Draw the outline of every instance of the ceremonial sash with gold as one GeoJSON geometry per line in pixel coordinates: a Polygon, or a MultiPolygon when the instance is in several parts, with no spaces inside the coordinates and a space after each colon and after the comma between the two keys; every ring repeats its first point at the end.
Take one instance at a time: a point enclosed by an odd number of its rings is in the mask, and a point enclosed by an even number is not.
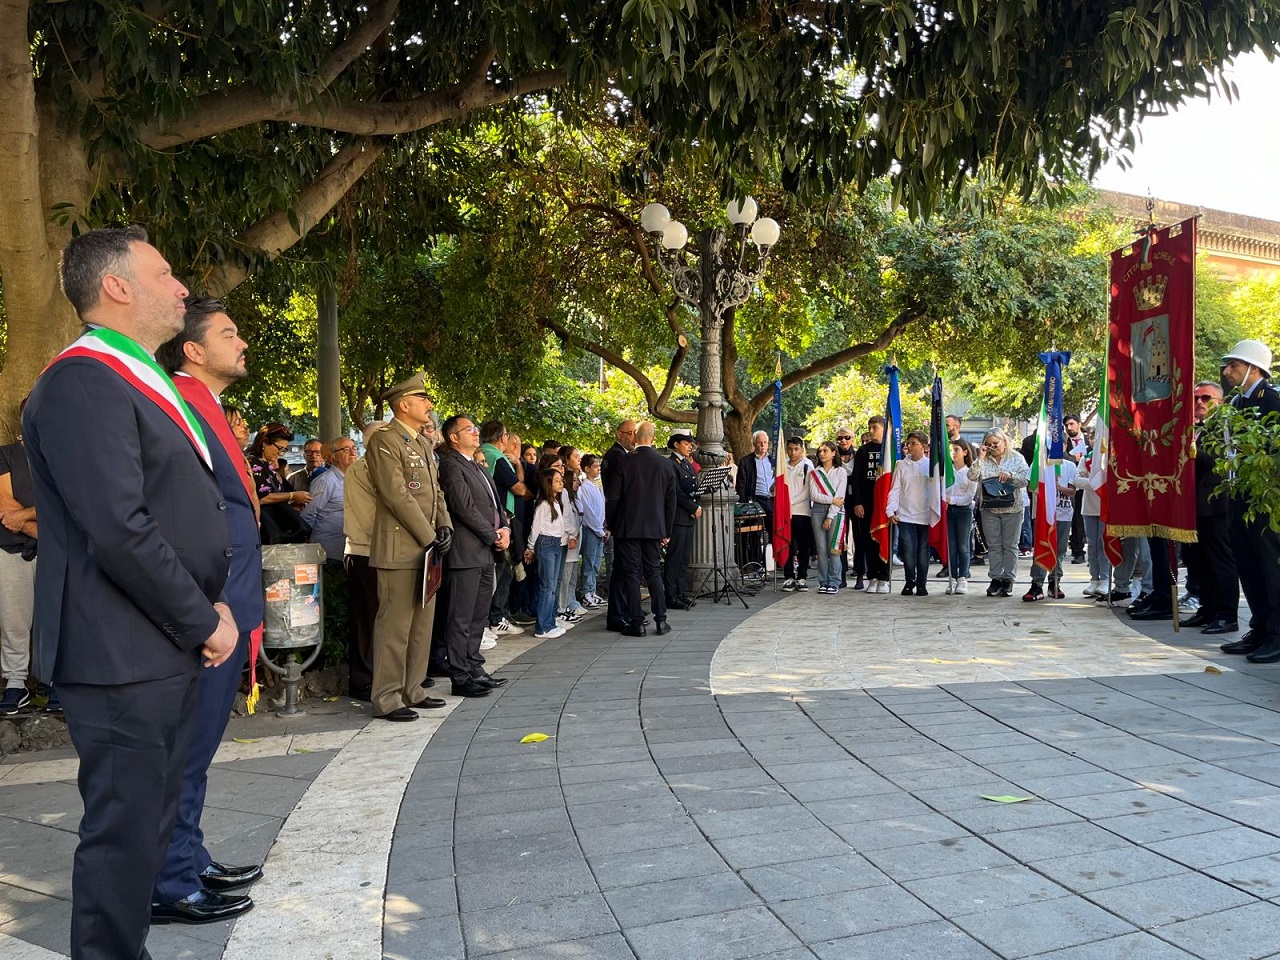
{"type": "Polygon", "coordinates": [[[119,332],[103,328],[95,328],[86,332],[51,361],[46,371],[62,360],[74,357],[86,357],[103,363],[151,401],[182,431],[209,469],[213,469],[210,451],[202,429],[170,378],[142,346],[119,332]]]}

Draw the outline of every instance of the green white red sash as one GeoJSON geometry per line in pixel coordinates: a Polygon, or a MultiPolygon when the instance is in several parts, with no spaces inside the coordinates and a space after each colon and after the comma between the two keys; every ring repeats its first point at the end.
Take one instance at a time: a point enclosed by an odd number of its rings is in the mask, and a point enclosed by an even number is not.
{"type": "MultiPolygon", "coordinates": [[[[844,551],[846,543],[845,539],[846,527],[843,508],[830,503],[827,518],[832,521],[827,540],[828,549],[833,554],[838,554],[844,551]]],[[[810,471],[810,477],[817,485],[823,494],[833,499],[837,496],[834,486],[821,467],[810,471]]]]}
{"type": "Polygon", "coordinates": [[[119,332],[103,328],[95,328],[86,332],[51,361],[47,370],[62,360],[74,357],[86,357],[103,363],[150,400],[182,431],[209,469],[213,469],[211,454],[202,429],[170,378],[142,346],[119,332]]]}

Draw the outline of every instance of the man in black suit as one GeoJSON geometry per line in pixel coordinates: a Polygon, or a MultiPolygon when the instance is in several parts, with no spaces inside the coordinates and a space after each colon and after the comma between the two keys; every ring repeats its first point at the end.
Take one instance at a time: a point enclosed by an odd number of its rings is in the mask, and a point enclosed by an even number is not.
{"type": "MultiPolygon", "coordinates": [[[[1224,652],[1247,655],[1249,661],[1259,663],[1280,662],[1280,535],[1271,530],[1265,514],[1246,521],[1247,501],[1233,496],[1229,503],[1231,541],[1239,577],[1250,612],[1249,631],[1237,641],[1221,645],[1224,652]]],[[[1235,391],[1230,403],[1238,409],[1256,409],[1259,416],[1280,412],[1280,394],[1269,380],[1272,357],[1270,349],[1257,340],[1239,341],[1222,360],[1223,381],[1235,391]]]]}
{"type": "Polygon", "coordinates": [[[694,493],[696,482],[695,473],[690,456],[694,442],[691,435],[683,431],[671,433],[667,446],[673,450],[669,458],[675,469],[677,481],[677,506],[670,542],[667,546],[664,567],[664,584],[667,607],[684,610],[690,609],[694,603],[688,595],[685,577],[692,550],[695,522],[702,514],[699,500],[694,493]]]}
{"type": "Polygon", "coordinates": [[[480,642],[489,618],[489,609],[494,590],[496,553],[509,547],[511,530],[498,504],[497,491],[486,469],[472,459],[480,446],[479,430],[468,417],[456,415],[445,421],[441,430],[446,449],[441,451],[439,473],[441,486],[454,527],[453,543],[445,559],[444,589],[445,593],[444,641],[453,695],[476,698],[505,683],[507,679],[491,677],[484,669],[485,660],[480,653],[480,642]]]}
{"type": "Polygon", "coordinates": [[[609,529],[615,540],[615,556],[624,599],[623,613],[627,624],[621,632],[627,636],[644,637],[646,630],[640,596],[641,576],[648,582],[656,633],[662,635],[671,631],[666,619],[666,604],[663,586],[661,548],[669,543],[676,513],[676,475],[669,462],[653,448],[655,429],[651,422],[645,421],[636,426],[636,448],[623,459],[620,474],[606,501],[606,514],[609,529]]]}
{"type": "MultiPolygon", "coordinates": [[[[615,442],[603,455],[601,461],[601,481],[607,505],[611,492],[616,493],[616,486],[620,481],[622,463],[635,445],[636,427],[635,421],[625,420],[616,427],[615,442]]],[[[620,577],[615,576],[617,564],[616,542],[611,536],[605,543],[606,556],[608,560],[608,603],[606,617],[607,630],[620,631],[627,627],[628,617],[620,577]]]]}
{"type": "Polygon", "coordinates": [[[244,456],[217,400],[222,391],[248,374],[245,362],[247,347],[222,303],[216,299],[194,298],[187,302],[183,331],[160,347],[156,356],[199,421],[209,445],[233,550],[225,594],[240,633],[235,653],[220,667],[199,671],[196,729],[187,759],[177,817],[165,861],[156,879],[151,923],[203,923],[230,919],[254,906],[248,896],[227,893],[256,882],[262,874],[260,865],[228,866],[214,861],[205,847],[201,823],[207,786],[207,773],[225,731],[250,646],[250,635],[263,622],[264,604],[256,486],[249,473],[244,456]]]}
{"type": "Polygon", "coordinates": [[[69,244],[61,259],[62,290],[90,329],[48,367],[33,388],[22,422],[40,517],[40,559],[34,620],[35,674],[56,684],[80,763],[78,780],[84,808],[72,876],[71,955],[79,960],[150,960],[145,948],[153,885],[174,825],[185,762],[195,722],[198,670],[222,664],[237,648],[238,628],[222,597],[233,551],[206,440],[181,397],[150,354],[183,327],[185,289],[139,227],[86,232],[69,244]]]}
{"type": "Polygon", "coordinates": [[[1223,493],[1214,493],[1220,480],[1215,471],[1216,456],[1204,449],[1201,439],[1204,421],[1211,410],[1223,402],[1223,391],[1219,384],[1209,381],[1196,383],[1193,392],[1197,448],[1195,464],[1197,542],[1182,545],[1190,581],[1198,581],[1200,605],[1196,612],[1184,625],[1201,627],[1201,633],[1212,635],[1237,632],[1238,628],[1239,578],[1230,542],[1227,496],[1223,493]]]}
{"type": "Polygon", "coordinates": [[[763,544],[772,541],[774,505],[775,462],[769,454],[769,436],[765,431],[759,430],[752,434],[753,452],[742,457],[738,462],[736,490],[740,503],[755,502],[765,511],[764,537],[761,542],[753,538],[748,545],[748,555],[742,560],[760,564],[762,570],[764,563],[763,544]]]}

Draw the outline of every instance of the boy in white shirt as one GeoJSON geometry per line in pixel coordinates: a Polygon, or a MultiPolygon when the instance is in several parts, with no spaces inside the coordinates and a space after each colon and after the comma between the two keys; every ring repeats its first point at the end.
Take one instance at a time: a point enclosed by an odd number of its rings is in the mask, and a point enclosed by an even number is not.
{"type": "Polygon", "coordinates": [[[886,511],[889,522],[896,525],[904,568],[905,585],[902,591],[902,596],[928,596],[927,585],[929,558],[928,536],[930,519],[929,498],[929,461],[924,457],[927,441],[925,435],[918,430],[907,435],[904,445],[904,458],[895,466],[886,511]]]}
{"type": "Polygon", "coordinates": [[[782,591],[807,590],[807,577],[810,560],[814,553],[814,545],[810,514],[809,474],[813,468],[811,462],[806,458],[803,439],[792,437],[786,443],[787,462],[784,467],[790,498],[791,520],[791,542],[783,572],[784,576],[782,591]]]}

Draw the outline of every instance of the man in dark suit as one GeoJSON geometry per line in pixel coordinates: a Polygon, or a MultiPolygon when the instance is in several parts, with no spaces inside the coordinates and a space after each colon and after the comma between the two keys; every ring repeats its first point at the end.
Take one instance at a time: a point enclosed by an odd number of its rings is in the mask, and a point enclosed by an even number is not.
{"type": "Polygon", "coordinates": [[[677,507],[670,542],[667,547],[664,566],[664,584],[667,607],[684,610],[690,609],[694,601],[688,596],[685,577],[692,550],[695,522],[702,514],[700,503],[694,492],[696,483],[695,472],[690,456],[694,442],[691,435],[682,430],[671,434],[667,444],[673,451],[669,458],[675,469],[677,481],[677,507]]]}
{"type": "MultiPolygon", "coordinates": [[[[1232,497],[1229,505],[1231,542],[1240,581],[1250,612],[1249,631],[1237,641],[1222,645],[1223,652],[1246,655],[1249,661],[1259,663],[1280,662],[1280,535],[1271,530],[1265,514],[1246,521],[1247,502],[1239,497],[1232,497]]],[[[1239,341],[1222,359],[1224,383],[1235,390],[1230,402],[1238,409],[1256,409],[1259,416],[1280,412],[1280,395],[1270,381],[1271,351],[1258,340],[1239,341]]]]}
{"type": "Polygon", "coordinates": [[[1217,458],[1202,447],[1201,438],[1205,417],[1224,400],[1220,384],[1206,381],[1195,384],[1193,392],[1197,449],[1195,464],[1197,542],[1182,545],[1188,571],[1188,581],[1198,581],[1200,605],[1195,613],[1184,625],[1201,627],[1201,633],[1212,635],[1237,632],[1238,628],[1239,578],[1230,542],[1227,496],[1214,492],[1220,481],[1214,468],[1217,458]]]}
{"type": "Polygon", "coordinates": [[[145,947],[153,885],[172,833],[188,749],[197,719],[197,678],[202,664],[215,669],[237,650],[238,628],[222,597],[234,552],[206,438],[151,352],[183,328],[185,289],[139,227],[87,232],[69,243],[61,263],[63,291],[90,329],[48,367],[33,388],[22,422],[40,519],[40,560],[34,620],[35,674],[56,684],[80,763],[78,780],[84,808],[72,876],[71,955],[79,960],[150,959],[145,947]]]}
{"type": "Polygon", "coordinates": [[[669,462],[653,448],[655,429],[651,422],[645,421],[636,426],[636,447],[623,461],[619,477],[606,501],[606,513],[609,529],[614,538],[618,575],[624,595],[625,628],[621,632],[627,636],[644,637],[646,630],[640,597],[641,576],[648,582],[656,633],[662,635],[671,631],[666,619],[666,604],[663,586],[661,548],[669,542],[676,514],[676,475],[669,462]]]}
{"type": "Polygon", "coordinates": [[[221,301],[204,298],[188,299],[183,331],[157,349],[157,358],[195,414],[209,444],[234,553],[225,594],[240,633],[234,654],[218,667],[200,671],[197,698],[198,719],[184,774],[177,818],[164,863],[156,879],[152,908],[152,923],[201,923],[227,919],[245,912],[254,905],[248,896],[225,893],[254,883],[262,874],[260,866],[229,866],[214,862],[204,845],[201,821],[207,785],[207,772],[225,730],[250,646],[250,634],[262,623],[264,607],[256,491],[243,454],[219,406],[218,396],[231,384],[247,375],[245,356],[247,347],[221,301]]]}
{"type": "MultiPolygon", "coordinates": [[[[635,445],[636,427],[635,421],[625,420],[616,427],[615,442],[603,455],[601,461],[601,481],[607,505],[611,491],[616,492],[616,486],[620,481],[622,463],[635,445]]],[[[611,536],[605,543],[606,556],[608,560],[608,588],[606,626],[611,631],[621,631],[627,626],[628,618],[620,578],[615,576],[617,563],[616,543],[611,536]]]]}
{"type": "Polygon", "coordinates": [[[505,678],[493,678],[484,669],[485,660],[480,653],[480,642],[489,618],[489,609],[494,590],[495,552],[509,547],[511,530],[499,508],[496,489],[486,469],[473,459],[480,445],[478,428],[468,417],[455,415],[444,422],[441,429],[446,449],[441,451],[439,480],[454,527],[453,545],[445,559],[445,596],[444,641],[453,695],[469,697],[486,696],[490,690],[507,682],[505,678]]]}
{"type": "Polygon", "coordinates": [[[746,562],[760,563],[762,570],[764,563],[763,544],[771,542],[773,527],[774,504],[775,462],[769,454],[769,435],[761,429],[752,434],[753,452],[738,460],[736,491],[740,503],[755,502],[765,511],[764,539],[757,542],[753,537],[748,546],[748,555],[742,559],[746,562]]]}

